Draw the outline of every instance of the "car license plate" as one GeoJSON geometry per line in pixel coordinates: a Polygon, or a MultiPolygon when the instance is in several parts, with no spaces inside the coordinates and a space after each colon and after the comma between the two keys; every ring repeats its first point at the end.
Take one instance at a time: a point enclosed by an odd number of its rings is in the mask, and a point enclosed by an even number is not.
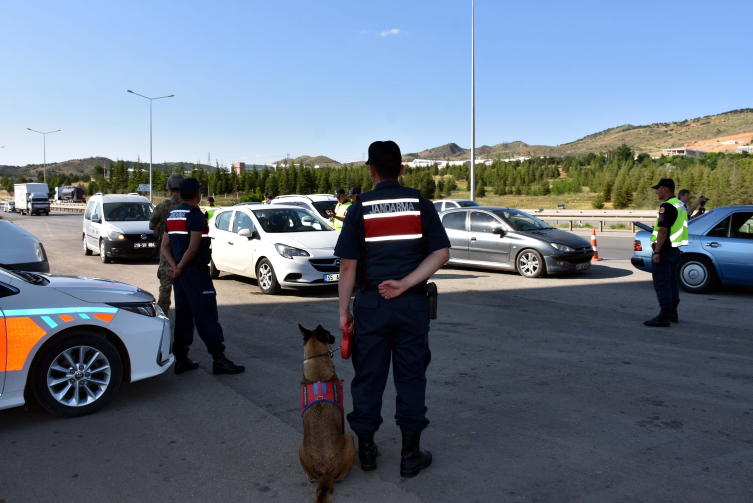
{"type": "Polygon", "coordinates": [[[327,274],[329,275],[324,275],[324,281],[327,282],[334,282],[339,281],[339,274],[327,274]]]}
{"type": "Polygon", "coordinates": [[[156,244],[157,243],[134,243],[134,248],[155,248],[156,244]]]}
{"type": "Polygon", "coordinates": [[[590,269],[591,265],[590,261],[585,263],[577,264],[576,266],[576,270],[581,270],[590,269]]]}

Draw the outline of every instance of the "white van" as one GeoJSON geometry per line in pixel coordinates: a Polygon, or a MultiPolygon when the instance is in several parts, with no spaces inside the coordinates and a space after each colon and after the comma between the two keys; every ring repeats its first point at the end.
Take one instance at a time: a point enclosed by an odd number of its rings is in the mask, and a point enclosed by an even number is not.
{"type": "Polygon", "coordinates": [[[84,215],[82,243],[85,255],[92,255],[92,251],[97,251],[103,263],[109,263],[113,257],[122,258],[140,257],[154,259],[159,257],[159,245],[149,224],[154,206],[144,197],[137,194],[119,195],[105,195],[98,193],[90,198],[84,215]]]}

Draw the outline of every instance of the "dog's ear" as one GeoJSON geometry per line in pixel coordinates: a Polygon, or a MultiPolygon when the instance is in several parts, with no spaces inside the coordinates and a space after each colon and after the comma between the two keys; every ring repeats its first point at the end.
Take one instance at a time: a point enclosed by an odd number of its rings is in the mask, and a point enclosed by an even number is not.
{"type": "Polygon", "coordinates": [[[308,341],[312,335],[311,331],[310,331],[306,329],[301,325],[300,324],[298,325],[300,330],[303,335],[304,339],[304,343],[308,341]]]}
{"type": "Polygon", "coordinates": [[[329,332],[320,325],[316,327],[315,331],[316,337],[320,342],[327,344],[330,336],[329,332]]]}

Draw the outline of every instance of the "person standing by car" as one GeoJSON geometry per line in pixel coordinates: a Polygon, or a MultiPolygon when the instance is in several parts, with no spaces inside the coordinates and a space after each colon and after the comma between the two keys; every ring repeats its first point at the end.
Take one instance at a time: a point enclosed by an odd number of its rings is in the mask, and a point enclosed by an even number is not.
{"type": "Polygon", "coordinates": [[[688,245],[688,219],[683,203],[674,196],[675,185],[673,180],[662,178],[654,188],[661,203],[651,238],[653,251],[652,260],[652,271],[653,283],[660,306],[660,314],[652,319],[643,321],[645,326],[669,327],[671,322],[679,322],[677,308],[680,301],[679,294],[678,268],[681,254],[679,247],[688,245]]]}
{"type": "Polygon", "coordinates": [[[262,204],[271,204],[273,198],[269,192],[265,192],[263,198],[264,196],[264,200],[262,204]]]}
{"type": "Polygon", "coordinates": [[[695,201],[689,208],[688,203],[690,200],[690,191],[687,189],[681,189],[678,194],[678,198],[682,203],[686,211],[689,220],[693,218],[693,214],[700,203],[707,199],[703,196],[699,196],[695,201]]]}
{"type": "Polygon", "coordinates": [[[188,359],[189,347],[193,341],[194,323],[213,360],[213,374],[237,374],[243,372],[245,368],[232,362],[225,356],[224,335],[218,320],[216,293],[209,272],[211,256],[208,222],[199,208],[201,197],[199,182],[194,178],[187,178],[181,182],[179,187],[182,204],[174,208],[167,219],[165,230],[169,238],[162,241],[162,252],[170,267],[167,272],[173,282],[176,304],[173,352],[176,358],[175,373],[179,374],[199,368],[199,363],[188,359]]]}
{"type": "MultiPolygon", "coordinates": [[[[149,224],[149,229],[153,231],[157,240],[158,246],[163,234],[165,223],[170,213],[174,208],[182,203],[179,192],[179,183],[184,180],[184,176],[179,173],[173,173],[168,179],[166,188],[170,193],[170,199],[158,204],[154,209],[149,224]]],[[[167,276],[168,263],[163,256],[161,246],[160,248],[160,257],[157,275],[160,282],[158,300],[157,304],[167,316],[171,305],[172,283],[171,279],[167,276]]]]}
{"type": "Polygon", "coordinates": [[[450,242],[432,203],[421,196],[418,190],[402,187],[397,180],[403,169],[399,147],[392,141],[378,142],[370,144],[368,163],[375,189],[365,193],[347,213],[334,255],[341,258],[339,293],[340,329],[353,322],[355,326],[353,360],[355,375],[351,386],[353,410],[347,417],[352,430],[358,434],[358,453],[363,471],[375,470],[378,450],[373,438],[381,423],[382,396],[388,376],[391,358],[397,395],[395,419],[402,432],[400,476],[413,477],[432,463],[430,451],[420,449],[421,432],[430,424],[425,415],[426,371],[431,358],[428,342],[429,324],[429,304],[426,280],[449,259],[450,242]],[[357,279],[359,288],[351,316],[350,299],[357,279]]]}
{"type": "Polygon", "coordinates": [[[215,203],[214,198],[210,195],[207,199],[209,206],[205,213],[206,219],[210,221],[216,211],[220,209],[220,207],[216,206],[215,203]]]}
{"type": "Polygon", "coordinates": [[[349,190],[348,198],[351,203],[351,204],[355,204],[355,202],[359,200],[359,197],[361,192],[360,188],[356,187],[354,187],[349,190]]]}
{"type": "Polygon", "coordinates": [[[337,203],[334,210],[327,210],[327,213],[330,217],[330,221],[335,230],[339,232],[342,230],[344,220],[348,210],[352,203],[348,200],[348,196],[343,188],[337,188],[334,195],[337,197],[337,203]]]}

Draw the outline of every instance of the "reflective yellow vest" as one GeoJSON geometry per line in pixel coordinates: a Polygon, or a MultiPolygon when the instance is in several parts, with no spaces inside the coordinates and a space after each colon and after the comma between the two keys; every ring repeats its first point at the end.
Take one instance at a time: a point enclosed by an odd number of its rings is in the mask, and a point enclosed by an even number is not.
{"type": "MultiPolygon", "coordinates": [[[[672,247],[687,246],[689,242],[688,239],[688,217],[683,203],[675,197],[672,197],[665,202],[671,204],[676,208],[678,215],[670,230],[669,237],[672,247]]],[[[651,238],[651,242],[655,242],[658,238],[659,226],[659,216],[658,213],[651,238]]]]}
{"type": "MultiPolygon", "coordinates": [[[[347,201],[342,204],[338,203],[335,208],[335,216],[344,218],[348,210],[352,203],[347,201]]],[[[338,218],[333,218],[333,226],[338,233],[342,229],[343,221],[336,219],[338,218]]]]}

